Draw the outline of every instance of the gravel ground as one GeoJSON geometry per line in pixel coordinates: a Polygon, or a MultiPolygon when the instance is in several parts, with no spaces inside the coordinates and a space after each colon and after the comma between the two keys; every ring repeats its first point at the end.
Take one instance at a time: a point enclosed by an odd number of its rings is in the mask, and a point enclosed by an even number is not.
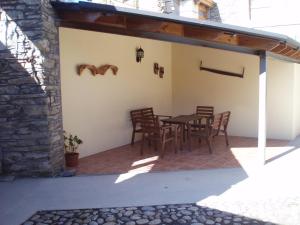
{"type": "Polygon", "coordinates": [[[247,224],[251,225],[256,224],[266,224],[270,225],[275,223],[267,222],[222,211],[206,207],[195,205],[197,204],[180,204],[178,205],[163,205],[155,206],[133,207],[111,208],[89,209],[67,210],[40,211],[35,214],[27,221],[22,224],[25,225],[44,225],[48,224],[57,225],[114,225],[118,224],[131,225],[136,225],[147,224],[151,225],[168,224],[181,224],[204,225],[209,224],[222,225],[226,224],[239,225],[247,224]]]}

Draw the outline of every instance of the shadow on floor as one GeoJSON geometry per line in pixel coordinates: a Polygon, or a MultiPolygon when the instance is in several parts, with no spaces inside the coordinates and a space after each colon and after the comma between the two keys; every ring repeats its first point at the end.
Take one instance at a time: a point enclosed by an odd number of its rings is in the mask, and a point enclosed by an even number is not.
{"type": "Polygon", "coordinates": [[[300,148],[294,146],[290,146],[290,148],[285,151],[278,154],[266,160],[266,163],[270,163],[280,158],[289,154],[298,149],[300,148]]]}

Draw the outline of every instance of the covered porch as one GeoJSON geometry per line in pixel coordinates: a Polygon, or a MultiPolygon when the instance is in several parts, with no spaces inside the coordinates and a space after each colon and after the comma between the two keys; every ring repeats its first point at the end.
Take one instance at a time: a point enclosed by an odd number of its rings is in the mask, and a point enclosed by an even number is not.
{"type": "Polygon", "coordinates": [[[300,108],[296,97],[299,92],[300,82],[296,75],[299,71],[299,53],[297,43],[284,36],[220,24],[206,23],[137,11],[89,3],[69,4],[58,3],[53,5],[57,10],[61,19],[60,38],[63,115],[64,129],[82,137],[84,143],[80,151],[82,157],[78,170],[80,174],[101,173],[126,173],[130,171],[160,171],[215,168],[222,167],[237,167],[264,163],[289,150],[287,143],[299,134],[300,128],[297,122],[300,118],[298,113],[300,108]],[[226,147],[222,136],[215,138],[213,154],[209,154],[205,144],[200,145],[195,141],[192,152],[184,151],[174,155],[173,149],[168,149],[165,159],[160,159],[152,149],[147,149],[143,158],[139,154],[139,142],[132,147],[128,145],[132,129],[129,114],[130,110],[143,107],[153,107],[155,113],[175,116],[195,113],[196,105],[213,105],[216,112],[229,110],[232,114],[228,129],[230,137],[230,146],[226,147]],[[91,76],[87,70],[81,76],[77,75],[76,66],[86,63],[98,66],[109,63],[118,66],[119,70],[115,77],[109,70],[105,76],[91,76]],[[207,71],[200,71],[201,61],[204,66],[233,74],[243,74],[242,77],[220,75],[207,71]],[[138,64],[135,60],[135,50],[142,46],[146,57],[138,64]],[[157,63],[165,69],[163,79],[153,73],[153,63],[157,63]],[[267,137],[269,142],[270,149],[266,148],[267,137]]]}

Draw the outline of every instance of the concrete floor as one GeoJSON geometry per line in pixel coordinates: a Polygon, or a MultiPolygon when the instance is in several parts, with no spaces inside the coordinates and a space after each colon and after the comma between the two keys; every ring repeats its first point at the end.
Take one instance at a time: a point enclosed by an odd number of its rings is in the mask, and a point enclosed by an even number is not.
{"type": "Polygon", "coordinates": [[[201,170],[153,173],[126,175],[81,176],[66,178],[22,179],[18,179],[13,182],[0,183],[0,225],[11,225],[20,224],[38,210],[59,209],[93,208],[123,206],[138,206],[177,203],[195,203],[242,215],[260,218],[272,222],[287,224],[300,224],[300,181],[299,177],[300,165],[300,149],[296,146],[300,146],[299,139],[291,143],[291,148],[280,156],[263,167],[201,170]],[[255,209],[260,202],[265,206],[256,213],[255,209]],[[287,207],[275,207],[276,202],[283,202],[287,207]],[[268,216],[269,211],[274,213],[268,216]]]}

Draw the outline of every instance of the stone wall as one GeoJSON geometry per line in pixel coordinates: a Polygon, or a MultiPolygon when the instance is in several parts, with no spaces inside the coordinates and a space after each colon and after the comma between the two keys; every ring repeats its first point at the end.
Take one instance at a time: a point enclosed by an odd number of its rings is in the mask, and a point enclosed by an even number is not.
{"type": "Polygon", "coordinates": [[[0,33],[6,35],[0,35],[0,146],[0,151],[2,151],[2,167],[3,173],[25,176],[51,176],[56,174],[63,168],[64,164],[62,129],[61,97],[60,88],[59,54],[58,29],[55,23],[54,13],[49,3],[49,0],[1,0],[0,5],[0,33]]]}
{"type": "Polygon", "coordinates": [[[222,22],[219,10],[219,8],[218,4],[215,4],[210,10],[209,8],[208,15],[207,21],[208,20],[216,22],[220,22],[220,23],[222,22]]]}

